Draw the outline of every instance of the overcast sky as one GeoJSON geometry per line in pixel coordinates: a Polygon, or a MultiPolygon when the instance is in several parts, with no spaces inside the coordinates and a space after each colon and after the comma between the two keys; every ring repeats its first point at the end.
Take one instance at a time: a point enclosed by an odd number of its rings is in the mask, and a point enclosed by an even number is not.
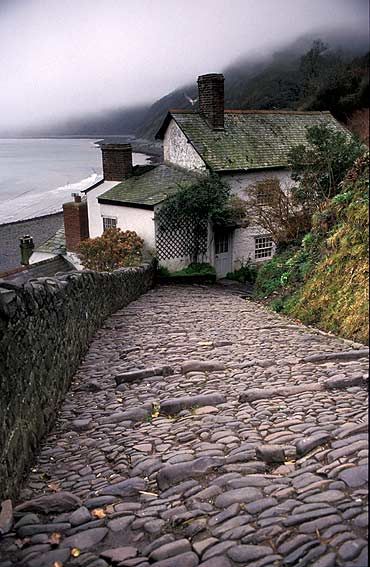
{"type": "Polygon", "coordinates": [[[193,80],[200,74],[220,71],[233,60],[245,54],[263,52],[286,43],[307,32],[322,28],[364,29],[367,24],[367,0],[0,0],[0,66],[1,80],[0,97],[1,129],[37,125],[92,111],[153,101],[173,89],[193,80]]]}

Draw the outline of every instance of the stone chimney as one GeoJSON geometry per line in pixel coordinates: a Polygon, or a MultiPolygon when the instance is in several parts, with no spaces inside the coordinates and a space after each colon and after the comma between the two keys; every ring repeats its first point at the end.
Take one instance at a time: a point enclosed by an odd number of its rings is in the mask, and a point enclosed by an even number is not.
{"type": "Polygon", "coordinates": [[[80,195],[74,195],[74,201],[63,204],[64,221],[66,245],[67,251],[76,253],[81,242],[89,237],[89,230],[88,215],[87,200],[82,200],[80,195]]]}
{"type": "Polygon", "coordinates": [[[28,266],[29,264],[29,260],[33,252],[34,248],[33,238],[29,235],[24,235],[24,236],[20,238],[21,261],[21,265],[28,266]]]}
{"type": "Polygon", "coordinates": [[[216,73],[203,75],[198,77],[199,109],[200,114],[205,118],[211,128],[215,130],[224,130],[224,76],[216,73]]]}
{"type": "Polygon", "coordinates": [[[132,148],[131,144],[104,144],[101,146],[102,152],[103,172],[104,178],[107,181],[120,181],[122,180],[132,173],[132,148]]]}

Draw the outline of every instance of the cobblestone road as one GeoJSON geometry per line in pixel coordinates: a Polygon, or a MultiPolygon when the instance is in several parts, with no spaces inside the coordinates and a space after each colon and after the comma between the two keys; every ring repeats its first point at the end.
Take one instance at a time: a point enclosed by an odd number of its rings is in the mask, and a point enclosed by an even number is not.
{"type": "Polygon", "coordinates": [[[21,495],[21,504],[15,508],[17,527],[0,542],[0,566],[23,565],[30,567],[61,566],[180,567],[343,566],[366,566],[367,490],[367,359],[355,350],[362,347],[308,329],[216,287],[164,287],[155,289],[110,318],[96,336],[67,396],[54,431],[48,436],[21,495]]]}

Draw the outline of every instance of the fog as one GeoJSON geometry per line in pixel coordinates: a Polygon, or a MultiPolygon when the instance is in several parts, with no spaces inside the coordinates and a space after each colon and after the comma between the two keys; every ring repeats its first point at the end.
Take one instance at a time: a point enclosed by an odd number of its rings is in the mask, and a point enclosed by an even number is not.
{"type": "Polygon", "coordinates": [[[1,72],[0,109],[1,115],[0,130],[13,130],[57,122],[64,119],[96,111],[151,102],[179,86],[193,81],[197,75],[209,72],[218,72],[234,60],[249,54],[253,56],[266,54],[301,35],[322,28],[356,30],[363,33],[368,21],[367,1],[359,0],[0,0],[0,52],[1,72]]]}

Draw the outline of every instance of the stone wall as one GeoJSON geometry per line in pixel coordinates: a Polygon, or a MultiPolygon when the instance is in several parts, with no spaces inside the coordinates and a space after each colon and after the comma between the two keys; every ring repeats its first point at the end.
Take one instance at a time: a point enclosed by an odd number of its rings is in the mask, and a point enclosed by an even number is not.
{"type": "Polygon", "coordinates": [[[0,498],[15,496],[23,475],[29,465],[41,439],[52,425],[64,396],[94,334],[107,316],[126,305],[153,286],[155,267],[149,264],[136,268],[122,269],[112,273],[74,272],[52,278],[40,278],[19,286],[4,281],[0,281],[0,498]]]}

